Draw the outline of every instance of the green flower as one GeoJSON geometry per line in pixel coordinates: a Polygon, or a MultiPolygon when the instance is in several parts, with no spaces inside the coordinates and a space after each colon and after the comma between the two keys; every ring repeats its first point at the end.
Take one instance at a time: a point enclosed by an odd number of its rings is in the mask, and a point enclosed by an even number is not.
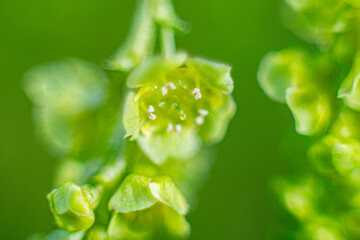
{"type": "Polygon", "coordinates": [[[328,87],[325,82],[327,75],[326,71],[330,69],[331,66],[327,60],[322,58],[313,56],[301,50],[291,48],[276,52],[272,52],[265,56],[260,65],[258,73],[259,84],[267,95],[274,100],[288,105],[295,119],[296,131],[304,135],[315,135],[323,132],[328,128],[332,114],[332,103],[327,89],[328,87]]]}
{"type": "Polygon", "coordinates": [[[58,226],[71,232],[77,231],[86,230],[92,226],[95,220],[95,216],[93,210],[97,204],[97,197],[92,189],[79,187],[79,186],[70,182],[68,182],[63,184],[59,187],[48,194],[48,199],[51,211],[58,226]]]}
{"type": "Polygon", "coordinates": [[[166,176],[151,178],[139,175],[131,174],[126,177],[115,194],[111,199],[109,203],[109,208],[115,213],[108,227],[108,234],[111,239],[142,239],[146,236],[154,234],[157,229],[163,229],[171,235],[180,236],[186,236],[189,232],[190,228],[184,216],[188,211],[188,205],[185,199],[171,178],[166,176]]]}
{"type": "Polygon", "coordinates": [[[128,88],[138,88],[137,93],[130,92],[125,105],[123,121],[126,132],[126,137],[137,140],[143,151],[156,163],[161,163],[171,157],[186,159],[195,155],[203,142],[209,144],[218,142],[224,137],[227,127],[235,111],[235,104],[230,94],[233,89],[233,81],[230,75],[231,67],[199,58],[189,58],[184,54],[180,53],[170,58],[166,58],[162,56],[156,56],[147,60],[129,75],[127,82],[128,88]]]}

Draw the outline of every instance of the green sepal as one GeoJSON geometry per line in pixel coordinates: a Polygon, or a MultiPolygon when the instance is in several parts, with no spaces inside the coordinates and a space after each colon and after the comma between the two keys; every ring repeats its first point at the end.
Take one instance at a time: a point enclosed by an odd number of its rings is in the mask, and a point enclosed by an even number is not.
{"type": "Polygon", "coordinates": [[[320,92],[315,89],[300,89],[295,87],[287,90],[286,93],[286,102],[290,109],[295,119],[296,131],[301,134],[305,135],[310,136],[324,132],[328,128],[330,120],[332,113],[331,105],[328,96],[320,92]]]}
{"type": "Polygon", "coordinates": [[[197,135],[196,129],[190,128],[184,128],[181,132],[157,133],[147,134],[143,135],[139,135],[137,139],[139,145],[143,151],[154,163],[159,164],[163,163],[170,158],[175,158],[181,161],[185,161],[185,160],[190,158],[196,154],[201,146],[201,142],[197,135]]]}
{"type": "Polygon", "coordinates": [[[90,229],[88,230],[84,239],[85,240],[110,240],[106,232],[106,228],[103,226],[99,225],[95,225],[90,229]]]}
{"type": "Polygon", "coordinates": [[[63,184],[56,189],[49,193],[47,197],[51,211],[58,226],[71,232],[78,231],[86,230],[90,228],[93,224],[95,220],[95,216],[93,210],[94,200],[92,194],[88,189],[84,189],[73,183],[68,182],[63,184]]]}
{"type": "Polygon", "coordinates": [[[141,87],[147,84],[157,81],[165,80],[166,75],[170,73],[184,64],[184,63],[187,58],[187,54],[183,53],[178,53],[168,58],[161,56],[154,56],[149,58],[138,66],[128,77],[127,82],[127,86],[130,88],[136,88],[141,87]]]}
{"type": "Polygon", "coordinates": [[[226,93],[231,93],[234,88],[234,84],[233,80],[231,76],[231,67],[228,65],[211,61],[201,58],[189,58],[185,63],[187,67],[197,73],[199,78],[209,87],[213,87],[226,93]]]}
{"type": "Polygon", "coordinates": [[[204,142],[208,144],[212,144],[220,142],[225,137],[227,130],[229,124],[236,112],[236,104],[231,95],[222,95],[222,104],[218,107],[212,107],[209,115],[200,130],[200,134],[201,138],[204,142]]]}
{"type": "Polygon", "coordinates": [[[126,131],[124,138],[129,137],[131,137],[132,140],[136,138],[139,133],[141,124],[141,121],[139,109],[139,103],[136,98],[136,94],[134,92],[130,92],[128,95],[126,102],[124,106],[123,120],[123,124],[126,131]]]}
{"type": "Polygon", "coordinates": [[[128,212],[140,210],[148,208],[153,205],[158,201],[152,194],[149,187],[150,179],[146,177],[134,174],[130,174],[124,179],[119,188],[110,200],[109,207],[112,211],[125,213],[128,212]]]}
{"type": "Polygon", "coordinates": [[[175,183],[170,177],[166,176],[160,176],[162,177],[157,177],[151,180],[151,182],[149,186],[151,191],[152,195],[160,201],[165,204],[177,211],[180,215],[186,215],[189,209],[189,207],[186,200],[179,189],[178,188],[175,183]]]}
{"type": "Polygon", "coordinates": [[[173,210],[171,210],[166,213],[165,220],[163,223],[165,228],[167,231],[169,236],[172,236],[172,238],[179,239],[185,239],[189,237],[191,229],[190,225],[184,216],[173,210]]]}

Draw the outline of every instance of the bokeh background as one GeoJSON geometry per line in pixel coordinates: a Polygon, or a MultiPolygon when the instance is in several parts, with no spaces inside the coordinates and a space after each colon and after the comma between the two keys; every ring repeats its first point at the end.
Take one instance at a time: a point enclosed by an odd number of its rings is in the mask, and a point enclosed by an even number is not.
{"type": "MultiPolygon", "coordinates": [[[[265,239],[280,224],[269,193],[269,184],[272,178],[287,171],[287,161],[281,153],[280,144],[286,131],[293,128],[293,121],[286,107],[268,100],[257,85],[256,72],[261,57],[270,50],[275,50],[298,42],[295,36],[284,28],[280,18],[281,0],[176,0],[175,5],[180,16],[192,24],[192,31],[190,35],[178,37],[178,46],[194,55],[199,55],[228,62],[232,65],[236,88],[234,93],[238,106],[238,112],[230,127],[227,137],[218,147],[218,156],[209,179],[200,194],[198,205],[189,216],[189,220],[192,225],[192,239],[239,239],[256,240],[265,239]]],[[[134,8],[135,0],[0,0],[0,177],[0,239],[15,240],[25,239],[27,235],[35,231],[47,231],[53,227],[45,196],[50,191],[53,172],[56,161],[48,156],[35,137],[32,121],[31,105],[21,88],[22,74],[30,67],[47,61],[72,57],[78,57],[98,63],[112,53],[119,45],[126,35],[134,8]]]]}

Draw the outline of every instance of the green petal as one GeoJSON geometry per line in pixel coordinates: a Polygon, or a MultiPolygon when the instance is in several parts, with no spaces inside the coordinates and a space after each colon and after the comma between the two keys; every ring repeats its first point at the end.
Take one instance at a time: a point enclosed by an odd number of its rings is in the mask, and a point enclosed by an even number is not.
{"type": "Polygon", "coordinates": [[[291,88],[286,91],[286,101],[290,109],[294,116],[295,120],[296,129],[298,133],[309,136],[317,134],[325,131],[328,127],[331,115],[331,106],[328,97],[315,89],[305,89],[291,88]]]}
{"type": "Polygon", "coordinates": [[[163,177],[157,177],[151,180],[150,187],[151,193],[160,201],[176,210],[179,214],[183,215],[187,214],[189,207],[186,200],[174,182],[170,177],[166,176],[161,176],[163,177]]]}
{"type": "Polygon", "coordinates": [[[136,138],[139,132],[140,128],[140,122],[141,124],[140,117],[139,106],[139,102],[135,100],[136,95],[134,92],[130,92],[128,96],[124,107],[123,120],[124,127],[126,131],[126,133],[125,138],[130,136],[133,140],[134,139],[136,138]]]}
{"type": "Polygon", "coordinates": [[[357,54],[354,59],[354,63],[349,74],[343,82],[339,90],[338,95],[339,98],[343,98],[346,104],[351,108],[355,110],[360,111],[360,86],[359,82],[360,78],[360,53],[357,53],[357,54]]]}
{"type": "Polygon", "coordinates": [[[26,92],[31,100],[38,106],[50,106],[57,111],[57,114],[68,115],[72,115],[86,111],[86,110],[95,109],[102,105],[106,98],[107,90],[107,75],[96,65],[82,60],[74,59],[66,61],[61,61],[49,63],[32,69],[27,72],[24,77],[24,84],[26,92]]]}
{"type": "Polygon", "coordinates": [[[227,131],[228,126],[234,115],[236,111],[236,104],[234,101],[232,96],[228,95],[223,95],[223,104],[219,107],[215,109],[211,109],[211,111],[204,124],[201,128],[200,131],[201,138],[207,143],[212,144],[219,142],[224,138],[227,131]]]}
{"type": "Polygon", "coordinates": [[[200,58],[189,58],[186,62],[186,66],[190,69],[194,70],[199,76],[201,80],[211,87],[214,87],[218,89],[227,93],[232,93],[234,86],[233,80],[230,74],[231,70],[231,66],[224,64],[215,62],[200,58]]]}
{"type": "Polygon", "coordinates": [[[154,163],[159,164],[164,163],[167,159],[172,158],[177,159],[181,161],[188,159],[195,155],[198,151],[201,145],[201,143],[197,135],[195,130],[191,128],[186,130],[185,128],[180,132],[159,133],[157,134],[155,133],[143,135],[139,135],[137,140],[140,147],[143,151],[154,163]]]}
{"type": "Polygon", "coordinates": [[[137,88],[156,81],[160,81],[164,79],[166,75],[183,65],[187,57],[186,53],[179,53],[169,58],[162,56],[155,56],[148,59],[144,62],[130,74],[127,80],[127,86],[130,88],[137,88]]]}
{"type": "Polygon", "coordinates": [[[126,177],[115,194],[114,194],[109,203],[109,208],[116,212],[121,212],[125,213],[127,212],[140,210],[148,208],[156,203],[157,199],[152,196],[149,186],[150,179],[146,177],[133,174],[126,177]]]}

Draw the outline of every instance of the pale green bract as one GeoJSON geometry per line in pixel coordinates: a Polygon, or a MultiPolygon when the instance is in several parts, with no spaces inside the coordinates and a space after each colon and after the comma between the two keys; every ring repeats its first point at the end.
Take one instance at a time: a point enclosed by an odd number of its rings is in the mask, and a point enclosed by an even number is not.
{"type": "Polygon", "coordinates": [[[225,137],[228,126],[236,111],[236,105],[231,94],[234,88],[230,65],[199,58],[192,58],[185,53],[176,51],[174,31],[188,32],[191,26],[176,15],[171,0],[138,0],[134,22],[124,43],[105,63],[106,71],[94,64],[74,59],[45,64],[28,71],[24,80],[26,93],[34,103],[34,116],[38,134],[47,149],[59,162],[54,183],[55,189],[48,194],[48,203],[56,225],[63,230],[55,230],[48,234],[33,235],[32,240],[77,240],[184,239],[189,237],[191,228],[186,218],[190,204],[195,203],[197,193],[208,176],[214,154],[209,147],[219,142],[225,137]]]}

